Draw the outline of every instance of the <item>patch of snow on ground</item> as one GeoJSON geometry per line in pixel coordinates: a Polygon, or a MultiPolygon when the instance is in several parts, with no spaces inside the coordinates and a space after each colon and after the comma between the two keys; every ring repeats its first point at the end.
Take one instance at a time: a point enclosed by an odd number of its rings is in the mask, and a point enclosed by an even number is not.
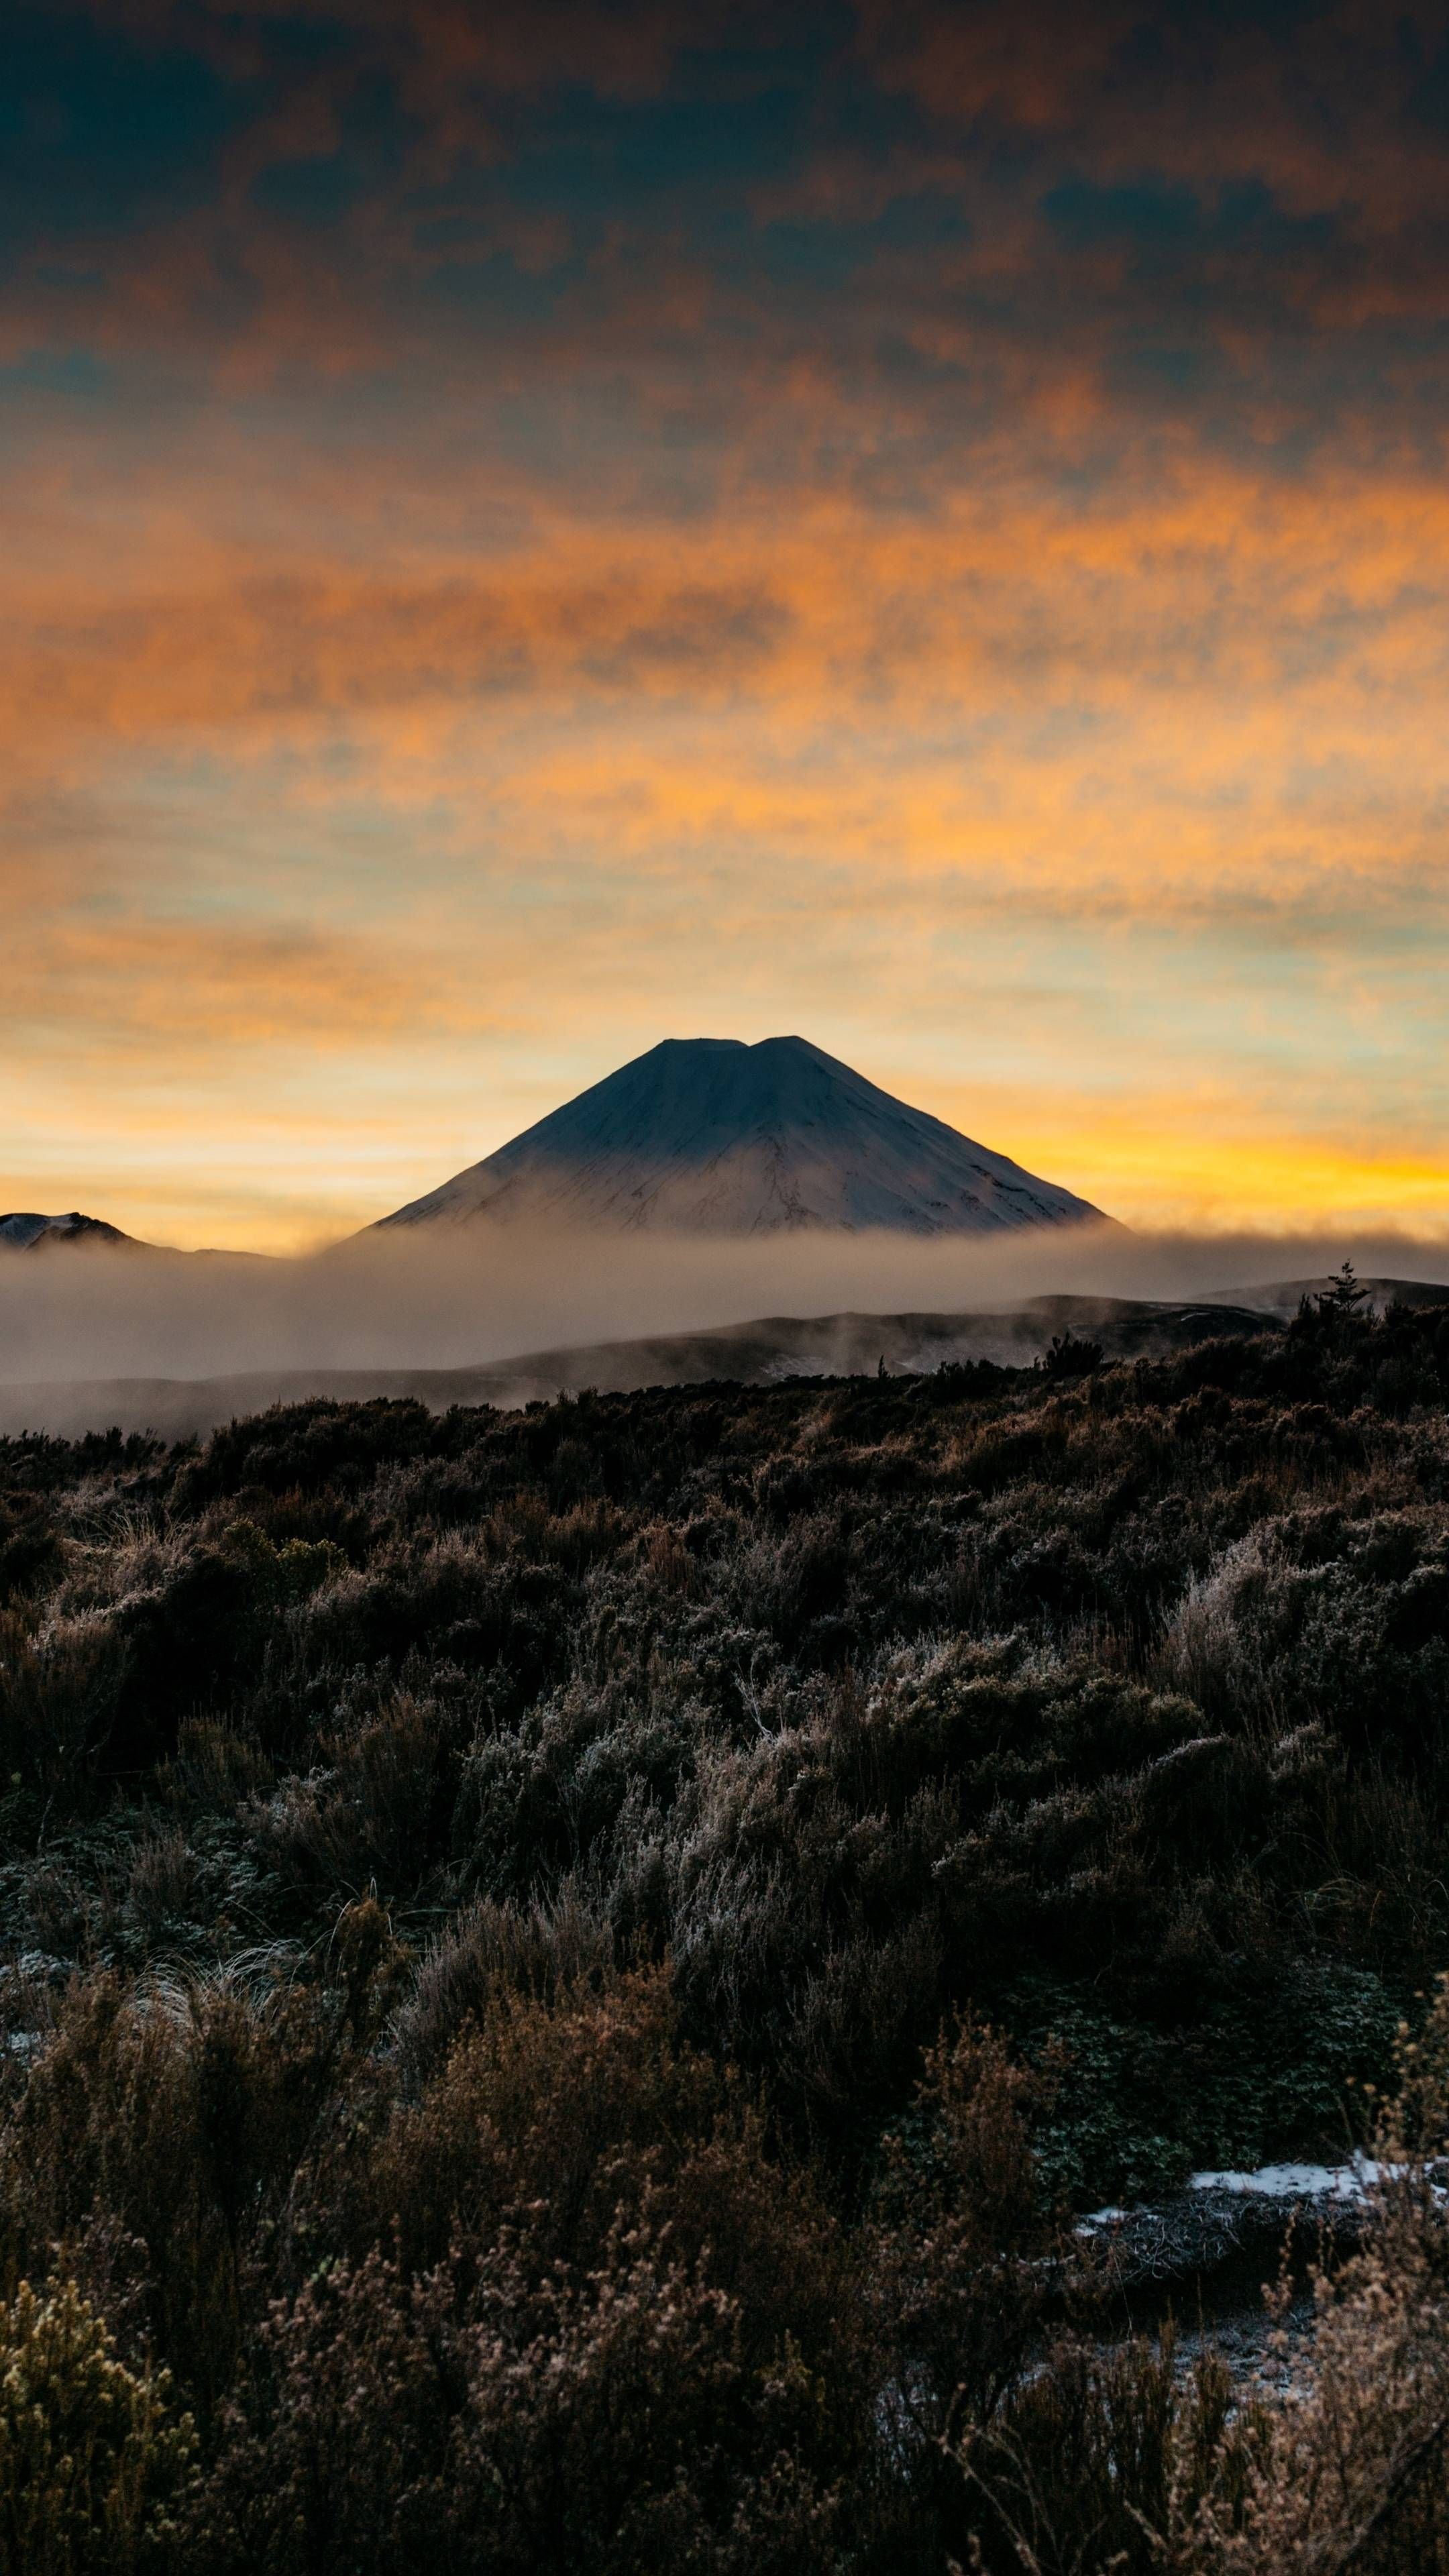
{"type": "Polygon", "coordinates": [[[1196,2172],[1189,2179],[1189,2189],[1274,2199],[1360,2199],[1388,2170],[1359,2154],[1346,2164],[1338,2166],[1288,2163],[1265,2166],[1252,2172],[1228,2170],[1196,2172]]]}

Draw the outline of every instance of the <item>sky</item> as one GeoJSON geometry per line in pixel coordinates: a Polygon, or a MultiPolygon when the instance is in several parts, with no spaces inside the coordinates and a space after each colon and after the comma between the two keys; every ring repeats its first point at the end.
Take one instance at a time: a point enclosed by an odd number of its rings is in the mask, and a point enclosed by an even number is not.
{"type": "Polygon", "coordinates": [[[421,1193],[663,1036],[794,1033],[1134,1225],[1449,1228],[1449,475],[1449,19],[1441,6],[1044,5],[492,5],[462,0],[8,0],[0,41],[0,1207],[88,1210],[156,1240],[289,1251],[344,1232],[421,1193]]]}

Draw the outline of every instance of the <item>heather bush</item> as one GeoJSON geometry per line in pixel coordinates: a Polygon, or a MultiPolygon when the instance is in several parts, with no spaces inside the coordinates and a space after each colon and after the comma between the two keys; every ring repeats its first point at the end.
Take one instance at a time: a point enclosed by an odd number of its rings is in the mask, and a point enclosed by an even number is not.
{"type": "Polygon", "coordinates": [[[870,2269],[884,2345],[894,2353],[888,2396],[895,2446],[929,2468],[960,2436],[963,2424],[992,2417],[1020,2377],[1043,2321],[1062,2240],[1056,2213],[1044,2204],[1030,2120],[1050,2094],[1050,2079],[1016,2065],[998,2034],[966,2026],[929,2049],[908,2124],[884,2141],[870,2269]]]}
{"type": "Polygon", "coordinates": [[[670,2252],[666,2231],[614,2227],[592,2271],[538,2270],[507,2235],[475,2261],[445,2263],[408,2288],[397,2268],[374,2253],[356,2270],[342,2264],[271,2314],[258,2335],[252,2370],[227,2415],[216,2463],[192,2513],[188,2562],[199,2569],[391,2576],[429,2562],[457,2576],[636,2576],[653,2570],[822,2569],[832,2565],[837,2500],[811,2472],[822,2406],[811,2376],[787,2347],[769,2370],[750,2371],[741,2360],[738,2304],[670,2252]]]}

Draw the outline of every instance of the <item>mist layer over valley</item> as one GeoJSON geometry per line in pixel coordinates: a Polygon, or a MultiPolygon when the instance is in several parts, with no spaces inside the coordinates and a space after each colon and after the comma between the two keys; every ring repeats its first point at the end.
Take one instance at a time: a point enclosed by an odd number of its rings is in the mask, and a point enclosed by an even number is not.
{"type": "Polygon", "coordinates": [[[1449,1280],[1449,1244],[1405,1239],[1131,1236],[1116,1227],[1037,1230],[1023,1236],[921,1240],[888,1233],[776,1235],[737,1241],[515,1224],[503,1229],[375,1232],[305,1260],[177,1254],[84,1241],[0,1257],[0,1421],[8,1429],[158,1428],[173,1437],[308,1391],[353,1397],[413,1392],[435,1407],[461,1401],[519,1404],[569,1387],[830,1373],[931,1368],[954,1356],[1030,1362],[1061,1329],[1114,1333],[1133,1324],[1111,1307],[1179,1307],[1210,1298],[1268,1312],[1291,1310],[1298,1282],[1327,1274],[1350,1250],[1366,1280],[1449,1280]],[[1073,1311],[1040,1301],[1085,1300],[1073,1311]]]}

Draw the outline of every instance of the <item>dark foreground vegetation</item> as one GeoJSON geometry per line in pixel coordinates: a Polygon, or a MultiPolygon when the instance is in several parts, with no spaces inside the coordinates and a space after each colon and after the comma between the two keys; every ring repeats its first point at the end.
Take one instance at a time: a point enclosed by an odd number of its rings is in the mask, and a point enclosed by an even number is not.
{"type": "Polygon", "coordinates": [[[1448,2567],[1449,2247],[1426,2156],[1443,2145],[1446,2007],[1420,2001],[1449,1955],[1449,1308],[1363,1320],[1347,1290],[1286,1332],[1113,1368],[1068,1341],[1043,1369],[586,1397],[516,1414],[313,1403],[235,1424],[199,1450],[110,1438],[0,1442],[0,2297],[0,2565],[13,2570],[336,2576],[768,2576],[825,2571],[1431,2569],[1448,2567]],[[1130,2337],[1072,2212],[1170,2194],[1193,2168],[1347,2149],[1378,2123],[1394,2163],[1365,2249],[1323,2283],[1316,2345],[1291,2408],[1237,2398],[1219,2365],[1130,2337]]]}

